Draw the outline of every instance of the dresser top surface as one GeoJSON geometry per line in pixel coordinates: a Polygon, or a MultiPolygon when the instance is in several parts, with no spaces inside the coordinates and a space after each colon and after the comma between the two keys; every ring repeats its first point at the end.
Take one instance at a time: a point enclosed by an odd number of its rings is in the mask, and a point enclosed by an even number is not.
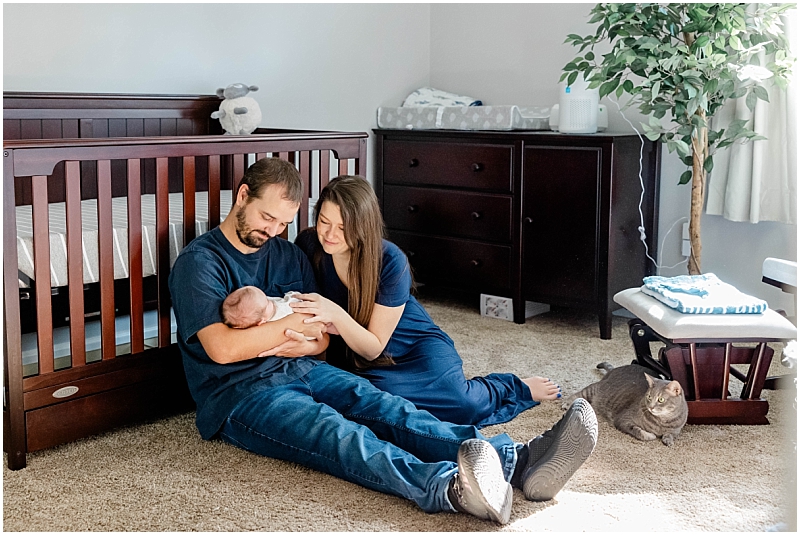
{"type": "Polygon", "coordinates": [[[585,140],[589,139],[596,140],[612,140],[618,138],[630,137],[639,138],[635,132],[603,132],[592,134],[567,134],[545,130],[530,131],[518,130],[506,130],[502,131],[490,130],[477,130],[413,129],[388,129],[376,128],[372,131],[380,135],[394,135],[414,137],[418,136],[439,137],[457,137],[468,138],[485,137],[501,139],[506,138],[535,137],[541,137],[566,140],[573,139],[585,140]]]}

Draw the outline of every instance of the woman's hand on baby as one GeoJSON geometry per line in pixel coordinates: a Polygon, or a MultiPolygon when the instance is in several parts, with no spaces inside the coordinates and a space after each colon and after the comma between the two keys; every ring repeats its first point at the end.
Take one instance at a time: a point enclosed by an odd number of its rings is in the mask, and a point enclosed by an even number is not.
{"type": "MultiPolygon", "coordinates": [[[[306,294],[296,294],[294,297],[301,300],[298,302],[289,303],[294,312],[298,312],[312,315],[313,317],[305,319],[304,323],[320,322],[331,326],[342,313],[347,314],[341,307],[332,301],[316,293],[310,293],[306,294]]],[[[338,334],[338,332],[332,333],[329,329],[327,332],[332,334],[338,334]]]]}

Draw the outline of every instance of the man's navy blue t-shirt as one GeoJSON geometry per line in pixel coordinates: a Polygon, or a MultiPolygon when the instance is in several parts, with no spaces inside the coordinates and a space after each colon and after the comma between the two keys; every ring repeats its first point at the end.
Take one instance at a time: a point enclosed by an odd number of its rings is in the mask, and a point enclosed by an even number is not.
{"type": "Polygon", "coordinates": [[[320,362],[312,357],[290,358],[268,357],[256,358],[229,364],[219,364],[210,359],[196,336],[197,332],[210,325],[222,322],[220,307],[227,295],[240,287],[251,285],[261,289],[269,296],[282,297],[287,291],[316,292],[316,286],[312,269],[306,255],[294,244],[277,237],[270,239],[257,252],[245,254],[236,249],[218,227],[193,240],[178,256],[169,276],[169,286],[177,324],[178,344],[181,351],[188,384],[197,406],[196,424],[203,438],[208,439],[215,435],[237,404],[246,397],[261,389],[290,382],[304,375],[320,362]]]}

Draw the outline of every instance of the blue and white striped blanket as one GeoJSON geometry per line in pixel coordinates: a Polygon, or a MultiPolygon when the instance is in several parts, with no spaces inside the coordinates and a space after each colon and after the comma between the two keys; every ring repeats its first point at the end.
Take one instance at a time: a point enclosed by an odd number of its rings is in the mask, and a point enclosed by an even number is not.
{"type": "Polygon", "coordinates": [[[700,275],[688,275],[673,277],[650,276],[643,279],[642,292],[655,298],[682,313],[691,314],[759,314],[764,312],[768,307],[767,303],[760,299],[743,293],[734,287],[721,281],[712,273],[700,275]]]}

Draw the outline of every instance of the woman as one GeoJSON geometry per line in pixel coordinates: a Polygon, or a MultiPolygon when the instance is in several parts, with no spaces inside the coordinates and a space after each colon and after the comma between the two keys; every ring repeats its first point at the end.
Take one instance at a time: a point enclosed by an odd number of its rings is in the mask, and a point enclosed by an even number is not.
{"type": "Polygon", "coordinates": [[[326,356],[329,363],[362,376],[381,389],[403,397],[445,421],[481,427],[506,422],[542,401],[560,398],[560,387],[548,379],[534,377],[523,380],[512,374],[493,374],[466,380],[460,358],[451,339],[432,320],[425,310],[410,293],[412,278],[407,258],[396,245],[383,239],[384,225],[374,192],[364,178],[357,176],[341,176],[332,180],[321,192],[315,208],[316,227],[306,230],[297,237],[296,243],[309,257],[314,268],[321,294],[302,294],[295,296],[302,301],[291,304],[295,311],[314,315],[305,322],[325,322],[332,337],[326,356]]]}

